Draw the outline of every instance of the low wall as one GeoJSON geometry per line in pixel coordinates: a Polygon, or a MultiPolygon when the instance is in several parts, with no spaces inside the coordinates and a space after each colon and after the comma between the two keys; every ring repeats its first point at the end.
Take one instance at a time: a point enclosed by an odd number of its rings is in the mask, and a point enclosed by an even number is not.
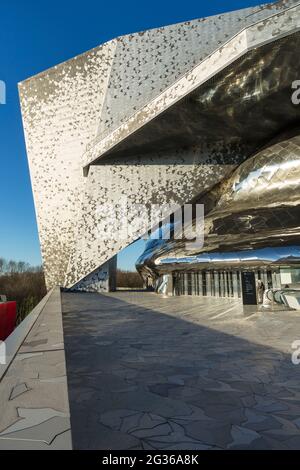
{"type": "Polygon", "coordinates": [[[61,297],[60,288],[56,287],[51,290],[5,341],[6,357],[6,364],[0,364],[0,449],[72,449],[72,444],[67,380],[62,320],[61,297]]]}

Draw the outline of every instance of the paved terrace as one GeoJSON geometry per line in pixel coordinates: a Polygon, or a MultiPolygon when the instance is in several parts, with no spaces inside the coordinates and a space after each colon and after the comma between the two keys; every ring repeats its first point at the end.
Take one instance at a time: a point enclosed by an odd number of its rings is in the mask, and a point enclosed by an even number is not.
{"type": "MultiPolygon", "coordinates": [[[[235,300],[188,297],[162,298],[152,293],[121,292],[103,295],[97,294],[61,293],[56,288],[28,318],[25,338],[8,368],[0,368],[0,448],[77,449],[300,449],[300,367],[291,363],[291,343],[300,337],[300,318],[297,312],[256,313],[244,316],[241,304],[235,300]]],[[[20,343],[20,331],[15,330],[20,343]]]]}
{"type": "Polygon", "coordinates": [[[241,303],[232,300],[189,297],[162,298],[153,293],[120,292],[108,295],[63,293],[63,313],[73,444],[75,448],[87,449],[300,449],[300,367],[291,363],[291,343],[300,336],[300,315],[296,312],[258,313],[251,316],[243,316],[241,303]]]}

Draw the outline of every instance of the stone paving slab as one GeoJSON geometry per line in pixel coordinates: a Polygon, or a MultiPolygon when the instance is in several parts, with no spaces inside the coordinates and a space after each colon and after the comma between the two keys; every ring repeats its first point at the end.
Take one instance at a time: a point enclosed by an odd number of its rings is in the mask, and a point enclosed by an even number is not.
{"type": "Polygon", "coordinates": [[[63,336],[60,289],[56,288],[50,296],[36,321],[0,382],[0,449],[41,449],[46,450],[68,449],[72,448],[68,394],[63,336]]]}
{"type": "Polygon", "coordinates": [[[300,318],[298,312],[260,312],[244,315],[242,304],[236,300],[193,297],[178,297],[162,298],[153,293],[118,292],[111,294],[92,294],[62,293],[63,314],[73,445],[79,449],[300,449],[300,367],[291,363],[291,343],[300,337],[300,318]]]}

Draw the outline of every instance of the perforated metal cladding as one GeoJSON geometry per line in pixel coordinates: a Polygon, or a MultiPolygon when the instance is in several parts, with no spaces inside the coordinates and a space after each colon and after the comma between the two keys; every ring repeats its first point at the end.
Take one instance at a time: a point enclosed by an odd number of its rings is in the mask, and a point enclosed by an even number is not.
{"type": "Polygon", "coordinates": [[[111,226],[111,219],[103,217],[101,210],[107,204],[117,205],[123,198],[127,198],[129,204],[144,204],[148,209],[151,204],[160,204],[175,203],[180,205],[214,185],[235,168],[234,159],[238,162],[243,154],[239,148],[235,148],[232,155],[231,164],[224,164],[222,157],[222,145],[219,149],[215,146],[211,148],[198,148],[161,155],[157,154],[132,158],[121,162],[115,159],[104,165],[92,166],[84,185],[82,204],[78,219],[77,246],[71,257],[65,284],[70,286],[74,283],[99,266],[99,259],[104,260],[108,259],[132,242],[134,238],[118,240],[118,233],[121,228],[122,219],[114,230],[111,226]],[[103,227],[99,236],[99,226],[103,227]]]}
{"type": "Polygon", "coordinates": [[[201,61],[244,28],[277,12],[282,9],[298,3],[294,0],[265,5],[234,11],[229,13],[195,20],[124,36],[116,39],[117,45],[106,96],[101,117],[97,138],[101,139],[124,122],[135,112],[156,96],[201,61]]]}
{"type": "Polygon", "coordinates": [[[57,284],[63,285],[70,256],[74,249],[75,238],[83,181],[80,158],[87,144],[95,135],[109,75],[111,62],[116,44],[112,42],[49,70],[21,84],[19,88],[29,164],[37,218],[41,248],[48,289],[57,284]]]}

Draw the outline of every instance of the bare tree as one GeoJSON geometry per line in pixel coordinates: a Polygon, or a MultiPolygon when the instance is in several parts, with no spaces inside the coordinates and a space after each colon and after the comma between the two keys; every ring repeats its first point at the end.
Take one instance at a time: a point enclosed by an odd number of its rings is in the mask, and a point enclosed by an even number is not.
{"type": "Polygon", "coordinates": [[[1,257],[0,260],[0,275],[4,273],[6,270],[6,261],[5,259],[1,257]]]}
{"type": "Polygon", "coordinates": [[[27,263],[23,261],[19,261],[17,264],[17,272],[22,273],[30,270],[30,266],[29,263],[27,263]]]}
{"type": "Polygon", "coordinates": [[[5,259],[0,258],[0,293],[6,295],[8,300],[15,300],[17,303],[17,307],[18,323],[30,312],[46,293],[45,281],[42,267],[32,267],[27,263],[22,261],[18,262],[11,260],[7,263],[5,259]]]}
{"type": "Polygon", "coordinates": [[[11,273],[16,273],[17,271],[17,262],[13,260],[9,260],[7,264],[7,271],[11,273]]]}

